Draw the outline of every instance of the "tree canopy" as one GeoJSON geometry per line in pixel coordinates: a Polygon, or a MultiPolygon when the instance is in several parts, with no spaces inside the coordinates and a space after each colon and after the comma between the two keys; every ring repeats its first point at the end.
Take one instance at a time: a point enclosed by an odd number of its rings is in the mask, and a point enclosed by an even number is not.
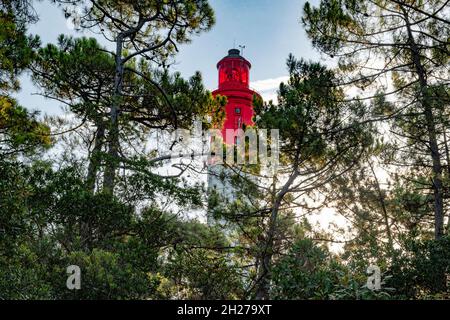
{"type": "MultiPolygon", "coordinates": [[[[206,129],[219,129],[224,120],[227,97],[215,96],[205,87],[200,71],[186,78],[172,69],[178,50],[212,28],[217,19],[208,0],[126,1],[69,0],[82,11],[79,17],[66,8],[67,1],[51,1],[68,19],[77,19],[76,28],[99,34],[95,37],[61,34],[55,43],[44,44],[27,30],[40,18],[30,0],[5,0],[0,5],[0,299],[424,299],[450,299],[450,173],[449,54],[450,26],[448,1],[355,0],[321,0],[315,5],[306,2],[298,17],[311,42],[328,63],[306,60],[291,54],[286,59],[287,81],[279,85],[276,103],[253,97],[253,127],[258,135],[268,128],[278,130],[278,136],[262,137],[273,155],[277,144],[280,162],[268,168],[260,154],[255,163],[234,164],[225,162],[215,171],[211,169],[211,154],[195,153],[175,131],[193,129],[197,121],[206,129]],[[64,112],[50,117],[19,103],[20,78],[29,76],[41,96],[57,102],[64,112]],[[77,266],[81,273],[81,289],[68,286],[68,266],[77,266]],[[215,175],[229,189],[222,193],[204,184],[207,175],[215,175]],[[370,285],[371,270],[380,270],[379,289],[370,285]],[[329,213],[334,216],[330,225],[315,224],[329,213]],[[112,43],[107,49],[98,38],[112,43]]],[[[194,147],[209,143],[207,135],[193,141],[194,147]]],[[[244,157],[250,157],[250,141],[243,140],[244,157]]]]}

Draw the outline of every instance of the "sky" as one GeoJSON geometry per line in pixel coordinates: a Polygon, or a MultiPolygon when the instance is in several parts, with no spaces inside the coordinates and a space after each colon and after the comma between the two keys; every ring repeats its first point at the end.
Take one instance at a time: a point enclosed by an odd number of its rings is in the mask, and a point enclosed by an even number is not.
{"type": "MultiPolygon", "coordinates": [[[[210,31],[194,36],[191,43],[179,46],[179,52],[172,67],[172,71],[178,71],[185,77],[189,77],[197,71],[201,71],[206,88],[213,91],[217,86],[217,76],[216,63],[227,54],[228,50],[236,46],[245,45],[243,56],[252,63],[250,78],[252,88],[260,92],[265,100],[274,99],[279,83],[287,80],[286,60],[290,52],[298,58],[316,61],[320,59],[318,52],[314,50],[301,24],[300,19],[305,1],[295,0],[210,0],[210,4],[214,10],[217,21],[210,31]]],[[[89,31],[79,32],[74,31],[64,16],[63,11],[48,0],[35,3],[35,8],[40,18],[38,22],[29,28],[29,32],[41,36],[42,44],[55,43],[60,34],[79,36],[96,37],[100,43],[106,46],[112,46],[104,38],[89,31]]],[[[62,112],[59,104],[36,95],[39,90],[31,82],[28,75],[23,75],[21,80],[22,89],[16,96],[21,104],[30,109],[39,110],[42,114],[56,115],[62,112]]],[[[312,0],[313,4],[318,1],[312,0]]]]}

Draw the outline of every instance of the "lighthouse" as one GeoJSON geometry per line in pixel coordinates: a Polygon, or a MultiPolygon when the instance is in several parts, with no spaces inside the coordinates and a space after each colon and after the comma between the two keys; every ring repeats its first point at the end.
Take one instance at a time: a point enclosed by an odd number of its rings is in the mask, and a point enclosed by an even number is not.
{"type": "Polygon", "coordinates": [[[227,97],[227,104],[225,108],[226,117],[222,128],[221,129],[224,142],[228,144],[235,144],[238,138],[236,133],[230,137],[226,136],[226,129],[232,129],[236,132],[237,129],[242,129],[246,126],[253,125],[252,119],[254,114],[252,105],[254,95],[261,98],[258,93],[250,89],[249,84],[249,78],[251,66],[250,62],[240,55],[239,49],[230,49],[227,56],[223,58],[217,63],[218,77],[218,88],[211,93],[215,96],[220,95],[227,97]]]}
{"type": "MultiPolygon", "coordinates": [[[[218,88],[212,92],[213,96],[219,95],[227,97],[227,103],[225,107],[225,119],[221,128],[220,128],[223,140],[227,145],[234,145],[238,143],[240,129],[245,129],[246,126],[252,126],[254,113],[253,106],[254,95],[261,100],[261,96],[250,88],[250,72],[251,66],[250,62],[243,57],[238,49],[230,49],[227,56],[223,57],[217,64],[218,76],[218,88]]],[[[229,180],[230,176],[234,174],[233,168],[227,168],[222,165],[211,163],[208,168],[208,191],[210,194],[213,192],[221,197],[226,203],[235,200],[235,191],[229,180]]],[[[211,208],[209,208],[208,220],[208,224],[225,223],[224,221],[219,221],[211,216],[211,208]]]]}

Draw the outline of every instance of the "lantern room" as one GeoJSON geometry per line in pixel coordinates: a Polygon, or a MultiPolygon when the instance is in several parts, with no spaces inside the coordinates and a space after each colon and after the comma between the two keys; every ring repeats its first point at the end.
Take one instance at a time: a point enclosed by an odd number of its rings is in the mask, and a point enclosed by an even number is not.
{"type": "Polygon", "coordinates": [[[229,87],[240,87],[249,88],[249,71],[251,67],[250,63],[240,55],[240,51],[236,49],[232,49],[228,51],[228,55],[218,62],[217,66],[219,77],[219,89],[229,87]]]}

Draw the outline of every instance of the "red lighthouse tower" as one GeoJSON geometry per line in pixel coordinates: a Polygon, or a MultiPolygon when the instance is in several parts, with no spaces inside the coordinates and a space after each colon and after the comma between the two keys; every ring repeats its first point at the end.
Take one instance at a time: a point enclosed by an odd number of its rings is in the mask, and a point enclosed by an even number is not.
{"type": "MultiPolygon", "coordinates": [[[[230,49],[227,56],[221,59],[217,64],[219,78],[218,89],[212,92],[214,96],[219,94],[227,97],[227,104],[225,107],[225,120],[221,132],[224,142],[230,145],[237,143],[240,133],[237,129],[243,129],[244,125],[248,126],[253,125],[252,119],[254,114],[253,109],[253,96],[255,95],[261,99],[260,95],[249,88],[249,73],[251,66],[250,62],[241,56],[239,50],[235,49],[230,49]],[[232,135],[227,134],[227,129],[231,129],[232,135]]],[[[230,178],[234,174],[233,170],[218,164],[211,163],[208,169],[208,190],[213,191],[228,202],[236,198],[236,191],[230,182],[230,178]]],[[[209,207],[207,218],[208,224],[218,224],[227,225],[226,221],[222,219],[215,219],[211,213],[213,208],[209,207]]]]}
{"type": "Polygon", "coordinates": [[[222,136],[225,143],[230,144],[236,143],[237,129],[242,129],[244,125],[253,125],[252,116],[253,118],[253,110],[252,103],[254,94],[261,98],[259,94],[249,88],[249,73],[251,66],[250,62],[241,56],[239,49],[230,49],[227,56],[223,58],[217,63],[217,67],[219,76],[218,87],[212,94],[215,95],[219,94],[227,97],[226,116],[222,129],[222,136]],[[226,137],[226,129],[233,129],[234,133],[230,141],[230,137],[226,137]]]}

